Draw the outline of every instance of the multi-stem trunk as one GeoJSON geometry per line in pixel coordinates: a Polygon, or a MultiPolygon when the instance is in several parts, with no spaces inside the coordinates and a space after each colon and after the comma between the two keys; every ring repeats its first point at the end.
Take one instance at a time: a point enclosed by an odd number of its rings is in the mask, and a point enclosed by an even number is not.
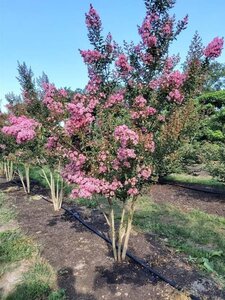
{"type": "Polygon", "coordinates": [[[124,239],[122,254],[122,260],[125,260],[126,256],[126,253],[128,248],[128,244],[132,227],[133,218],[135,209],[135,199],[133,199],[131,205],[131,207],[128,214],[127,225],[127,226],[124,239]]]}
{"type": "Polygon", "coordinates": [[[47,173],[45,170],[46,169],[42,169],[43,176],[46,181],[47,185],[49,186],[51,195],[51,199],[53,203],[54,209],[56,211],[60,210],[62,204],[63,196],[64,183],[59,173],[60,169],[60,164],[59,166],[58,173],[55,179],[54,172],[51,170],[50,169],[47,173]]]}
{"type": "Polygon", "coordinates": [[[116,229],[115,222],[115,214],[112,203],[109,199],[110,209],[110,223],[109,221],[111,236],[112,246],[114,259],[117,261],[121,262],[121,261],[125,260],[128,247],[129,240],[132,228],[132,223],[135,210],[135,207],[136,197],[133,197],[130,206],[125,207],[125,203],[124,201],[121,213],[120,221],[118,229],[116,229]]]}
{"type": "Polygon", "coordinates": [[[13,180],[14,176],[14,168],[13,163],[12,161],[7,159],[8,160],[4,161],[4,171],[6,178],[7,181],[9,181],[13,180]]]}
{"type": "Polygon", "coordinates": [[[20,179],[25,193],[29,194],[30,192],[30,165],[26,163],[22,166],[24,166],[25,179],[24,176],[24,175],[22,171],[18,168],[18,174],[20,179]]]}

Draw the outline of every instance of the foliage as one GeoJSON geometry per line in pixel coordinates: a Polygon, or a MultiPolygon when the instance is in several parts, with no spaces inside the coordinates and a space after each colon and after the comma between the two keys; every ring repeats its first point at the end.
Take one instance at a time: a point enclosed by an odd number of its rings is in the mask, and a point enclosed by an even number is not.
{"type": "Polygon", "coordinates": [[[215,61],[211,63],[209,67],[209,71],[206,82],[204,85],[204,90],[207,91],[215,91],[224,90],[225,88],[225,63],[220,63],[215,61]]]}

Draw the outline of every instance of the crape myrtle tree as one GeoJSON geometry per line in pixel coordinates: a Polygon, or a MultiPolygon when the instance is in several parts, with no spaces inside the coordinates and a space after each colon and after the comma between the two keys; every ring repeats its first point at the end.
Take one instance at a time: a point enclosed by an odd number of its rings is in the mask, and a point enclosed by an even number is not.
{"type": "MultiPolygon", "coordinates": [[[[2,171],[6,179],[6,181],[11,181],[14,177],[14,168],[15,156],[13,155],[16,146],[13,138],[10,138],[1,132],[0,133],[0,158],[2,171]]],[[[7,114],[5,113],[0,112],[0,127],[4,126],[5,123],[7,118],[7,114]]]]}
{"type": "Polygon", "coordinates": [[[12,93],[6,95],[8,114],[1,129],[1,134],[5,134],[5,139],[11,140],[14,145],[13,149],[7,145],[6,150],[10,152],[10,157],[14,157],[14,171],[19,177],[23,186],[24,192],[30,194],[30,166],[34,164],[36,159],[37,142],[36,137],[41,127],[41,123],[40,123],[34,119],[31,103],[34,104],[38,97],[33,78],[33,74],[31,68],[27,68],[26,63],[18,64],[18,72],[19,74],[17,78],[21,86],[22,96],[17,96],[12,93]]]}
{"type": "Polygon", "coordinates": [[[131,231],[136,202],[144,186],[149,183],[151,175],[157,168],[157,162],[155,158],[160,150],[160,138],[162,130],[170,117],[179,109],[179,117],[183,118],[182,109],[187,101],[195,95],[195,91],[199,89],[202,81],[197,79],[206,71],[210,60],[220,55],[223,45],[223,39],[216,38],[203,50],[200,57],[190,58],[184,72],[175,69],[179,59],[175,56],[169,57],[168,52],[169,46],[187,26],[188,20],[187,16],[182,20],[176,22],[174,17],[169,16],[169,11],[174,5],[176,1],[166,0],[145,0],[146,15],[142,24],[138,29],[141,40],[138,44],[130,43],[124,43],[123,47],[118,46],[113,40],[111,34],[103,38],[101,18],[92,6],[86,16],[86,23],[88,31],[88,37],[93,49],[89,50],[79,50],[88,69],[89,81],[83,94],[75,94],[71,103],[65,105],[68,115],[64,125],[65,134],[70,137],[73,148],[68,144],[71,155],[70,161],[65,167],[62,174],[66,181],[73,185],[72,198],[90,198],[96,195],[103,195],[110,205],[110,214],[106,218],[110,228],[114,258],[119,261],[125,259],[129,239],[131,231]],[[115,227],[114,203],[121,203],[121,215],[119,224],[115,227]]]}
{"type": "Polygon", "coordinates": [[[71,95],[74,93],[70,90],[62,89],[57,89],[54,84],[44,82],[43,85],[43,95],[42,102],[48,114],[47,118],[44,122],[43,130],[44,142],[41,155],[39,162],[44,178],[49,186],[54,207],[56,211],[60,209],[62,204],[65,186],[63,177],[61,175],[63,167],[68,160],[72,152],[69,148],[73,149],[70,138],[65,132],[64,127],[65,120],[67,117],[66,103],[70,102],[71,95]]]}
{"type": "MultiPolygon", "coordinates": [[[[30,165],[32,164],[35,151],[35,144],[34,139],[36,136],[36,132],[41,125],[35,120],[24,115],[18,116],[13,115],[9,115],[5,123],[5,126],[2,127],[2,133],[9,137],[13,137],[15,139],[10,143],[14,145],[14,147],[10,149],[9,145],[6,147],[7,151],[10,151],[10,155],[14,157],[14,167],[20,179],[24,189],[25,193],[30,193],[30,165]]],[[[6,140],[12,140],[11,138],[6,140]]]]}
{"type": "MultiPolygon", "coordinates": [[[[51,147],[52,143],[54,144],[58,134],[62,141],[66,140],[60,130],[62,126],[61,122],[64,118],[63,102],[68,101],[69,98],[67,94],[72,94],[72,90],[68,92],[63,89],[57,90],[54,85],[49,83],[49,79],[45,73],[35,81],[33,77],[32,69],[27,67],[25,63],[18,63],[18,71],[19,75],[17,78],[21,86],[22,93],[22,97],[18,97],[12,94],[7,95],[8,105],[8,116],[1,131],[6,135],[14,138],[14,142],[17,146],[14,150],[14,156],[18,161],[16,169],[24,188],[25,192],[30,192],[30,178],[29,173],[31,165],[40,167],[42,175],[50,189],[52,199],[55,210],[59,210],[61,206],[63,194],[63,180],[60,174],[62,166],[61,162],[65,157],[65,153],[61,154],[60,150],[52,152],[51,147]],[[26,180],[23,179],[25,176],[26,180]]],[[[10,153],[12,154],[12,149],[10,153]]]]}

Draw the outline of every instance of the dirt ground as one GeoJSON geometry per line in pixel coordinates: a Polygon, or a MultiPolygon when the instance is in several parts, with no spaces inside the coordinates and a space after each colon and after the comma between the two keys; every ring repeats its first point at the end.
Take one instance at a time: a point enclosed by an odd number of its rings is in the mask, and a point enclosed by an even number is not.
{"type": "MultiPolygon", "coordinates": [[[[189,211],[193,209],[198,209],[207,213],[225,217],[225,195],[220,194],[216,194],[204,192],[195,191],[177,186],[167,185],[169,184],[157,185],[153,185],[151,189],[150,194],[155,202],[159,203],[168,202],[180,208],[184,211],[189,211]]],[[[197,185],[193,186],[199,188],[203,188],[200,186],[195,186],[197,185]]],[[[191,185],[186,185],[189,186],[191,185]]]]}
{"type": "MultiPolygon", "coordinates": [[[[41,254],[53,267],[57,272],[58,286],[66,290],[67,300],[97,300],[102,299],[109,300],[114,299],[123,300],[127,299],[134,300],[159,300],[163,299],[176,300],[190,299],[185,293],[180,293],[130,261],[120,264],[114,264],[111,251],[105,242],[65,214],[63,210],[57,213],[53,211],[51,204],[42,200],[38,200],[24,195],[21,189],[16,191],[12,189],[7,195],[8,200],[17,212],[17,218],[19,225],[25,233],[33,238],[40,247],[41,254]]],[[[219,300],[225,299],[225,295],[212,280],[203,276],[192,266],[188,263],[185,256],[175,253],[160,242],[155,235],[147,234],[141,234],[133,232],[130,243],[130,251],[145,260],[154,268],[170,279],[176,281],[180,287],[202,299],[219,300]]],[[[210,199],[204,200],[199,197],[193,197],[189,192],[168,186],[158,185],[153,188],[152,193],[154,200],[158,202],[167,200],[176,204],[180,204],[189,210],[190,206],[214,213],[221,210],[224,203],[210,199]]],[[[96,210],[90,211],[82,207],[74,207],[86,221],[103,232],[107,232],[107,226],[103,222],[103,216],[96,210]]],[[[8,186],[2,182],[0,189],[4,190],[8,186]]],[[[36,192],[41,190],[36,186],[36,192]]]]}

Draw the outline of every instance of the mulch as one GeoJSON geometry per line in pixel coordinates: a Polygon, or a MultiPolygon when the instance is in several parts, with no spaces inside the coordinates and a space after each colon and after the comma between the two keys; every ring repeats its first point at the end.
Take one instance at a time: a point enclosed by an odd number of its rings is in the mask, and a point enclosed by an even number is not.
{"type": "MultiPolygon", "coordinates": [[[[186,291],[191,292],[202,299],[219,300],[225,299],[225,294],[213,280],[189,264],[185,256],[177,253],[169,248],[156,236],[152,234],[142,234],[133,232],[130,242],[130,251],[145,260],[154,268],[170,279],[176,281],[179,286],[184,289],[185,293],[178,293],[176,290],[132,262],[128,260],[122,264],[114,263],[110,247],[102,240],[76,221],[72,220],[64,211],[54,212],[51,205],[43,200],[34,200],[28,196],[24,196],[23,191],[19,189],[6,194],[9,204],[15,208],[19,224],[23,231],[38,243],[41,254],[53,267],[57,273],[58,287],[65,289],[68,300],[93,300],[103,299],[107,300],[116,299],[123,300],[127,299],[134,300],[159,300],[163,299],[176,300],[190,299],[186,296],[186,291]]],[[[168,201],[181,206],[188,210],[191,204],[192,197],[192,206],[211,213],[216,213],[222,209],[223,203],[212,198],[210,203],[209,196],[206,201],[202,198],[194,197],[189,192],[168,186],[154,186],[151,193],[154,201],[168,201]]],[[[96,210],[89,210],[83,207],[72,205],[87,222],[103,232],[107,232],[107,227],[102,215],[96,210]]],[[[14,184],[1,183],[0,187],[3,191],[14,184]]],[[[42,194],[47,192],[36,186],[32,190],[42,194]]]]}

